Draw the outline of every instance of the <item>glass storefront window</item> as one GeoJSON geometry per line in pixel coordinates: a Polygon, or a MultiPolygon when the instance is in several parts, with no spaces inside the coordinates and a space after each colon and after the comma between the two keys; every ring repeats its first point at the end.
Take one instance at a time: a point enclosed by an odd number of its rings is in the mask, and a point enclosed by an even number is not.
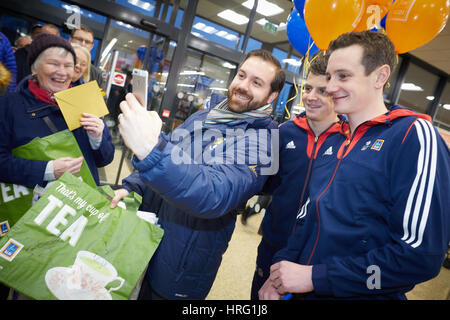
{"type": "MultiPolygon", "coordinates": [[[[83,8],[80,9],[81,18],[90,19],[96,21],[100,23],[105,24],[107,19],[103,16],[87,10],[83,8]]],[[[39,0],[43,3],[45,3],[52,6],[64,9],[66,11],[70,9],[70,8],[74,6],[70,4],[59,0],[39,0]]]]}
{"type": "Polygon", "coordinates": [[[275,119],[280,123],[284,122],[285,120],[284,118],[286,114],[286,104],[288,100],[289,96],[289,94],[293,86],[293,84],[286,82],[282,90],[279,95],[279,97],[277,103],[275,107],[274,114],[275,119]]]}
{"type": "Polygon", "coordinates": [[[406,75],[404,82],[402,85],[398,104],[412,109],[421,113],[426,113],[430,100],[433,96],[438,80],[439,80],[437,75],[433,74],[413,63],[410,63],[406,75]]]}
{"type": "MultiPolygon", "coordinates": [[[[249,38],[245,52],[245,54],[246,54],[253,50],[260,49],[261,49],[262,46],[262,42],[256,40],[252,38],[249,38]]],[[[243,35],[241,38],[243,39],[243,35]]]]}
{"type": "MultiPolygon", "coordinates": [[[[445,129],[450,132],[450,81],[447,83],[442,96],[439,103],[438,109],[435,116],[434,117],[434,125],[439,128],[445,129]]],[[[450,140],[448,142],[450,145],[450,140]]]]}
{"type": "Polygon", "coordinates": [[[301,70],[301,65],[302,67],[303,62],[302,58],[294,55],[292,55],[292,56],[283,61],[283,62],[287,63],[287,70],[298,74],[301,70]]]}
{"type": "Polygon", "coordinates": [[[283,60],[287,59],[287,52],[281,50],[276,48],[274,48],[272,52],[273,56],[278,59],[280,63],[284,66],[284,64],[283,60]]]}
{"type": "MultiPolygon", "coordinates": [[[[245,48],[244,52],[246,53],[253,49],[261,47],[259,43],[266,43],[270,44],[279,42],[288,41],[285,29],[285,25],[287,18],[293,7],[292,2],[283,0],[259,0],[259,5],[250,36],[252,40],[251,42],[249,38],[248,46],[252,49],[245,48]]],[[[217,1],[199,0],[196,14],[200,19],[205,19],[211,23],[218,25],[228,33],[233,32],[240,38],[245,34],[247,26],[253,5],[253,1],[242,1],[230,3],[226,1],[221,2],[217,1]]],[[[238,49],[242,49],[242,40],[238,49]]],[[[228,47],[235,49],[230,44],[228,47]]],[[[219,30],[216,26],[211,26],[215,28],[219,30]]],[[[192,32],[197,32],[193,28],[192,32]]]]}
{"type": "Polygon", "coordinates": [[[31,22],[19,18],[4,14],[0,15],[0,31],[7,37],[13,47],[15,42],[19,37],[27,35],[31,27],[31,22]]]}
{"type": "MultiPolygon", "coordinates": [[[[112,0],[116,3],[122,6],[144,14],[150,17],[155,17],[168,23],[170,22],[170,20],[174,6],[165,2],[152,0],[112,0]],[[163,14],[165,15],[163,18],[163,14]]],[[[176,15],[174,26],[181,29],[181,25],[184,11],[179,9],[176,15]]],[[[186,3],[186,0],[183,0],[182,3],[186,3]]],[[[179,5],[184,8],[183,4],[179,5]]]]}
{"type": "MultiPolygon", "coordinates": [[[[255,22],[252,27],[251,37],[257,40],[265,43],[271,45],[288,41],[286,30],[286,23],[288,16],[292,10],[293,6],[292,1],[272,0],[258,0],[258,6],[255,17],[255,22]]],[[[249,1],[241,1],[243,9],[246,10],[246,15],[249,17],[255,1],[251,0],[249,1]]]]}
{"type": "Polygon", "coordinates": [[[398,55],[398,62],[396,67],[392,73],[389,80],[390,86],[385,86],[384,91],[384,98],[388,97],[393,85],[397,80],[398,74],[400,68],[401,62],[402,64],[403,57],[398,55]]]}
{"type": "Polygon", "coordinates": [[[196,16],[194,20],[193,26],[191,32],[194,35],[203,39],[209,40],[229,48],[235,49],[240,39],[239,34],[236,32],[226,28],[207,20],[200,17],[196,16]]]}
{"type": "Polygon", "coordinates": [[[103,53],[101,51],[100,68],[107,74],[108,92],[107,106],[110,112],[106,119],[116,146],[116,155],[113,163],[101,171],[102,182],[110,184],[121,183],[122,178],[126,177],[132,169],[131,156],[122,142],[117,125],[117,118],[120,113],[120,102],[124,100],[127,93],[132,91],[132,69],[143,69],[149,71],[148,86],[148,102],[147,109],[159,111],[165,88],[172,58],[176,43],[164,37],[151,34],[146,31],[117,20],[111,20],[110,28],[104,39],[103,53]],[[150,40],[152,40],[146,65],[144,65],[150,40]]]}
{"type": "MultiPolygon", "coordinates": [[[[184,13],[184,10],[179,9],[176,15],[174,25],[177,28],[181,28],[182,21],[184,13]]],[[[167,23],[170,23],[171,15],[172,15],[173,7],[171,4],[168,9],[168,11],[166,17],[164,21],[167,23]]],[[[161,15],[160,17],[160,21],[162,19],[161,15]]],[[[161,14],[162,16],[162,13],[161,14]]]]}
{"type": "Polygon", "coordinates": [[[199,110],[213,107],[226,98],[227,93],[227,89],[237,69],[236,65],[224,60],[214,57],[208,55],[193,49],[189,49],[178,81],[177,97],[179,100],[179,104],[175,114],[173,127],[180,125],[189,116],[199,110]]]}
{"type": "Polygon", "coordinates": [[[156,1],[152,0],[115,0],[114,2],[120,5],[152,17],[154,17],[155,13],[156,5],[156,1]]]}
{"type": "MultiPolygon", "coordinates": [[[[105,25],[108,19],[104,16],[88,10],[84,8],[80,8],[66,2],[58,0],[40,0],[41,2],[61,9],[65,11],[65,15],[61,18],[65,19],[70,17],[74,11],[79,9],[80,19],[80,24],[88,26],[92,23],[101,25],[105,25]],[[89,23],[85,22],[89,21],[89,23]]],[[[94,63],[99,49],[100,43],[100,39],[94,39],[94,46],[91,51],[91,55],[92,63],[94,63]]],[[[69,29],[65,27],[64,28],[60,28],[61,36],[65,38],[69,40],[70,34],[65,32],[69,29]]],[[[43,21],[41,24],[45,24],[43,21]]],[[[66,20],[62,23],[67,22],[66,20]]]]}

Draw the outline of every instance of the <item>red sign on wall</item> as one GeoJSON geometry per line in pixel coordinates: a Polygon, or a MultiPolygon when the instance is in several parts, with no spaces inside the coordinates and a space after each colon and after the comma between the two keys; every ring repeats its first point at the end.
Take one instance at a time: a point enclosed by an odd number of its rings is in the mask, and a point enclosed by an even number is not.
{"type": "Polygon", "coordinates": [[[171,117],[170,116],[170,113],[172,113],[168,110],[163,110],[162,115],[162,117],[167,118],[171,117]]]}
{"type": "Polygon", "coordinates": [[[114,73],[112,84],[117,86],[124,87],[125,82],[126,78],[126,75],[121,73],[114,73]]]}

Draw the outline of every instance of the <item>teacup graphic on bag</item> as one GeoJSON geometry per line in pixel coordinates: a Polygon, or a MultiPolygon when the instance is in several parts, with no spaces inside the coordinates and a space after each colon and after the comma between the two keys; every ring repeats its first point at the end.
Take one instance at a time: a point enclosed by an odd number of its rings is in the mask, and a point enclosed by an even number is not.
{"type": "Polygon", "coordinates": [[[78,251],[74,264],[70,268],[58,267],[49,269],[45,277],[47,285],[50,290],[58,299],[65,300],[112,300],[110,292],[118,290],[123,286],[125,280],[117,275],[117,271],[112,264],[100,256],[88,251],[78,251]],[[105,287],[109,284],[110,288],[107,290],[105,287]]]}

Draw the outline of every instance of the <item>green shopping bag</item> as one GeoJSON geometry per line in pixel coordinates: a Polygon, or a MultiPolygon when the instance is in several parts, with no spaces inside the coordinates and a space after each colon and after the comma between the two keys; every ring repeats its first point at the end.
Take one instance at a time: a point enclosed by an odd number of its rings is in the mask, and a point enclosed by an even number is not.
{"type": "MultiPolygon", "coordinates": [[[[13,156],[31,160],[37,160],[48,161],[57,159],[63,157],[71,157],[76,158],[83,155],[74,136],[69,130],[64,130],[42,138],[36,138],[27,144],[15,148],[12,152],[13,156]]],[[[18,185],[5,183],[0,183],[0,236],[6,234],[9,230],[22,216],[32,205],[33,193],[33,189],[18,185]]],[[[86,162],[84,160],[78,176],[82,177],[82,180],[93,187],[97,186],[86,162]]]]}
{"type": "MultiPolygon", "coordinates": [[[[110,210],[110,201],[104,193],[106,188],[94,189],[69,173],[65,173],[61,178],[57,180],[7,234],[0,241],[0,282],[33,299],[115,300],[120,299],[128,299],[139,280],[162,238],[163,230],[147,221],[145,213],[137,211],[142,198],[134,192],[123,199],[126,209],[118,206],[110,210]]],[[[105,191],[113,192],[109,187],[105,191]]]]}

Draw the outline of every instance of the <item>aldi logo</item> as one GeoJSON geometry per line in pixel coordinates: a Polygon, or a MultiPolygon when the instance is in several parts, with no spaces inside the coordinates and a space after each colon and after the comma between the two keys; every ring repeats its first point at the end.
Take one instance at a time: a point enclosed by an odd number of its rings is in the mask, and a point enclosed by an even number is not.
{"type": "Polygon", "coordinates": [[[23,247],[23,245],[17,241],[11,238],[0,250],[0,257],[1,257],[9,261],[12,261],[17,255],[21,250],[23,247]]]}
{"type": "Polygon", "coordinates": [[[0,237],[4,236],[5,234],[9,232],[10,229],[8,221],[3,221],[5,222],[0,222],[0,237]]]}
{"type": "Polygon", "coordinates": [[[384,143],[384,140],[378,139],[378,141],[377,139],[373,145],[372,144],[371,150],[373,150],[380,151],[384,143]]]}

